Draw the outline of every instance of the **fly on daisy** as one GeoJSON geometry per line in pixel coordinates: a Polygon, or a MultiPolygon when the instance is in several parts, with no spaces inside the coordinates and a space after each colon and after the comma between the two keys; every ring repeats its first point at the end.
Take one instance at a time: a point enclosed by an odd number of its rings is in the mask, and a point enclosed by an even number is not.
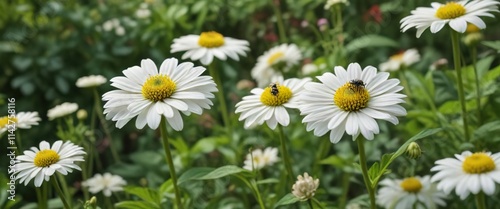
{"type": "Polygon", "coordinates": [[[377,69],[371,66],[366,67],[362,70],[359,64],[355,63],[351,63],[346,70],[342,67],[338,66],[334,68],[335,74],[327,73],[317,77],[321,83],[312,82],[305,85],[305,89],[301,96],[299,107],[301,114],[305,116],[302,122],[307,124],[306,127],[307,131],[314,130],[315,136],[321,136],[330,131],[330,140],[333,144],[339,142],[345,132],[349,135],[356,137],[361,133],[367,140],[372,140],[375,134],[379,134],[379,127],[375,119],[380,119],[388,121],[394,124],[398,124],[397,116],[402,116],[406,115],[406,110],[399,104],[404,102],[405,95],[397,93],[403,89],[399,84],[399,80],[395,79],[388,79],[389,73],[383,72],[377,73],[377,69]]]}
{"type": "Polygon", "coordinates": [[[265,88],[256,88],[251,91],[252,95],[243,97],[243,101],[236,104],[236,113],[241,113],[239,119],[240,121],[245,120],[244,127],[249,128],[253,125],[260,125],[266,122],[269,127],[274,130],[278,123],[284,126],[289,126],[290,118],[286,108],[298,108],[298,103],[299,101],[298,96],[303,89],[303,86],[311,80],[310,78],[297,79],[296,77],[291,79],[288,79],[282,82],[276,82],[271,84],[265,88]]]}

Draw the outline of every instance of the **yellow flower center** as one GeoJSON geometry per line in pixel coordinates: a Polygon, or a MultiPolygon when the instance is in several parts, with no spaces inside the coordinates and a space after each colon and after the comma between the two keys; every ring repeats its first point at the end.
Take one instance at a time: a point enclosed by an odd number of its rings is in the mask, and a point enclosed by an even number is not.
{"type": "Polygon", "coordinates": [[[260,100],[264,105],[269,106],[279,106],[289,101],[289,100],[292,96],[292,94],[291,90],[287,87],[282,85],[277,84],[273,84],[270,86],[265,88],[263,93],[261,95],[260,100]]]}
{"type": "Polygon", "coordinates": [[[437,9],[435,16],[441,19],[453,19],[464,15],[466,12],[465,8],[461,4],[454,2],[448,2],[437,9]]]}
{"type": "Polygon", "coordinates": [[[0,128],[3,128],[10,124],[11,124],[19,122],[16,120],[18,119],[14,117],[9,119],[8,116],[3,116],[5,117],[0,117],[0,128]]]}
{"type": "Polygon", "coordinates": [[[42,150],[37,153],[34,159],[34,162],[35,166],[40,167],[47,167],[58,162],[60,158],[60,157],[56,151],[49,149],[44,149],[46,150],[42,150]]]}
{"type": "Polygon", "coordinates": [[[366,107],[368,103],[370,96],[367,90],[361,80],[355,80],[348,82],[336,90],[334,97],[334,102],[336,106],[345,111],[351,112],[360,110],[366,107]]]}
{"type": "Polygon", "coordinates": [[[390,59],[392,60],[396,60],[401,61],[403,58],[404,52],[401,52],[396,54],[391,56],[390,59]]]}
{"type": "Polygon", "coordinates": [[[462,167],[463,171],[469,174],[478,174],[487,173],[495,169],[496,167],[494,162],[492,158],[486,154],[484,153],[475,153],[465,158],[463,162],[462,167]]]}
{"type": "Polygon", "coordinates": [[[147,99],[151,101],[156,102],[163,100],[170,97],[175,91],[176,89],[176,84],[166,75],[156,75],[148,78],[144,84],[141,91],[143,96],[147,99]]]}
{"type": "Polygon", "coordinates": [[[411,178],[406,178],[401,182],[400,186],[402,187],[404,191],[411,193],[417,193],[421,190],[422,186],[421,182],[416,178],[414,177],[409,177],[411,178]]]}
{"type": "Polygon", "coordinates": [[[284,53],[282,52],[277,52],[273,54],[267,59],[269,60],[267,60],[269,65],[271,65],[275,64],[275,62],[279,59],[284,56],[284,53]]]}
{"type": "Polygon", "coordinates": [[[198,43],[201,46],[207,48],[215,48],[224,45],[224,37],[219,33],[212,31],[208,32],[202,32],[199,38],[198,43]]]}
{"type": "Polygon", "coordinates": [[[479,32],[480,30],[476,25],[469,23],[467,24],[466,33],[472,33],[479,32]]]}

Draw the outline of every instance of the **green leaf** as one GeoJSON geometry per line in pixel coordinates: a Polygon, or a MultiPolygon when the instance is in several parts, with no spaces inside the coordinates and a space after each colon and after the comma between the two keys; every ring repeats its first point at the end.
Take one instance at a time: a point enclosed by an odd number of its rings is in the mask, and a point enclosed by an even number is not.
{"type": "Polygon", "coordinates": [[[280,206],[289,205],[297,202],[301,200],[291,193],[289,193],[282,198],[275,204],[274,208],[276,208],[280,206]]]}
{"type": "Polygon", "coordinates": [[[258,185],[263,184],[272,184],[279,183],[280,181],[279,179],[275,178],[270,178],[262,180],[256,182],[258,185]]]}
{"type": "Polygon", "coordinates": [[[132,194],[137,196],[143,200],[154,205],[158,208],[160,207],[160,197],[157,191],[153,190],[149,188],[144,187],[132,186],[128,186],[130,187],[125,187],[124,190],[127,193],[132,194]]]}
{"type": "Polygon", "coordinates": [[[150,167],[152,166],[155,167],[164,162],[164,156],[161,154],[157,152],[149,151],[139,151],[130,155],[130,158],[135,164],[142,165],[150,167]]]}
{"type": "Polygon", "coordinates": [[[345,49],[348,54],[354,51],[370,47],[397,47],[399,46],[398,42],[397,42],[392,39],[377,35],[366,35],[352,41],[348,44],[345,47],[345,49]]]}
{"type": "Polygon", "coordinates": [[[486,46],[490,47],[497,50],[497,53],[500,53],[500,41],[483,41],[482,44],[486,46]]]}
{"type": "Polygon", "coordinates": [[[218,168],[211,172],[197,179],[201,180],[212,179],[216,179],[230,175],[234,174],[243,173],[249,173],[251,172],[247,170],[237,166],[231,165],[226,165],[228,166],[223,166],[218,168]]]}
{"type": "Polygon", "coordinates": [[[192,180],[197,180],[201,177],[215,170],[214,168],[204,167],[195,167],[186,171],[179,177],[177,182],[178,184],[179,185],[185,182],[192,180]]]}
{"type": "Polygon", "coordinates": [[[496,136],[500,131],[500,120],[496,120],[498,121],[493,121],[485,124],[480,127],[474,131],[473,136],[474,134],[474,141],[485,138],[490,138],[496,136]]]}
{"type": "MultiPolygon", "coordinates": [[[[380,164],[380,166],[376,163],[372,166],[374,170],[371,172],[369,172],[369,175],[372,188],[376,188],[375,187],[378,183],[378,182],[383,175],[388,172],[387,169],[388,167],[394,160],[405,152],[407,148],[410,143],[415,141],[429,136],[441,131],[440,127],[435,129],[431,129],[425,130],[417,134],[408,140],[394,153],[389,154],[385,154],[382,158],[380,164]],[[377,168],[378,166],[378,173],[375,172],[377,168]]],[[[372,168],[369,169],[372,170],[372,168]]]]}
{"type": "Polygon", "coordinates": [[[229,143],[229,139],[226,137],[214,136],[216,137],[209,137],[198,140],[195,145],[191,148],[191,152],[196,153],[207,153],[211,152],[219,146],[222,145],[227,144],[229,143]]]}
{"type": "Polygon", "coordinates": [[[320,161],[319,164],[324,164],[331,165],[337,167],[344,167],[346,163],[345,160],[337,155],[332,155],[320,161]]]}
{"type": "Polygon", "coordinates": [[[63,77],[59,76],[55,78],[55,84],[58,90],[63,93],[65,94],[69,92],[69,88],[70,88],[68,83],[63,77]]]}
{"type": "Polygon", "coordinates": [[[160,209],[160,207],[156,205],[152,204],[148,202],[142,201],[121,201],[123,202],[116,203],[115,206],[118,209],[160,209]]]}

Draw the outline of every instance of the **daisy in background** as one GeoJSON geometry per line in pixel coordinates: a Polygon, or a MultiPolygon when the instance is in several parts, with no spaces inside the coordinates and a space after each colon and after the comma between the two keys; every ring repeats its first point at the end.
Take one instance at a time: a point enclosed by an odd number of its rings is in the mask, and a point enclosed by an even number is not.
{"type": "Polygon", "coordinates": [[[34,125],[38,125],[39,123],[37,122],[41,121],[41,119],[38,114],[38,112],[19,112],[14,116],[16,117],[12,117],[6,116],[0,117],[0,135],[1,135],[6,132],[9,127],[9,125],[13,125],[14,129],[20,128],[23,129],[29,129],[34,125]]]}
{"type": "Polygon", "coordinates": [[[437,208],[437,206],[446,206],[446,202],[444,200],[447,195],[437,189],[435,184],[431,183],[431,177],[427,175],[422,177],[416,176],[403,179],[385,179],[380,182],[381,187],[378,191],[377,199],[377,203],[381,206],[387,209],[395,208],[400,209],[430,209],[437,208]]]}
{"type": "Polygon", "coordinates": [[[486,28],[486,25],[480,17],[485,16],[494,17],[493,12],[498,12],[497,6],[500,2],[493,0],[464,0],[462,1],[451,1],[444,4],[434,2],[431,4],[432,8],[424,7],[420,7],[412,11],[410,16],[405,17],[401,21],[401,28],[402,32],[414,27],[417,29],[416,37],[419,38],[426,29],[430,27],[430,31],[433,33],[439,32],[445,25],[449,25],[454,30],[460,33],[464,33],[467,27],[467,23],[473,24],[479,28],[482,29],[486,28]]]}
{"type": "Polygon", "coordinates": [[[44,141],[39,143],[39,148],[33,147],[29,150],[23,151],[24,155],[17,156],[18,163],[15,165],[16,179],[18,179],[20,183],[24,183],[26,186],[33,178],[35,187],[40,187],[43,181],[49,181],[50,178],[56,171],[64,175],[71,173],[73,169],[80,170],[82,169],[74,162],[84,161],[83,155],[86,154],[82,147],[76,145],[68,141],[64,142],[60,140],[55,142],[51,147],[48,142],[44,141]]]}
{"type": "Polygon", "coordinates": [[[385,62],[380,64],[379,69],[384,72],[391,71],[397,71],[404,67],[407,67],[419,61],[420,61],[420,55],[416,49],[408,49],[408,50],[398,53],[390,57],[388,61],[385,62]]]}
{"type": "Polygon", "coordinates": [[[369,66],[362,69],[358,63],[350,63],[347,70],[342,67],[338,66],[334,68],[335,74],[329,72],[317,77],[321,83],[312,82],[305,85],[305,89],[301,95],[299,107],[301,114],[305,116],[302,122],[307,124],[306,127],[307,131],[314,130],[315,136],[321,136],[330,131],[330,140],[333,144],[339,142],[345,132],[355,138],[361,133],[367,140],[372,140],[375,134],[379,134],[379,127],[375,119],[385,120],[394,124],[398,124],[397,116],[402,116],[406,115],[406,110],[398,103],[403,103],[406,96],[398,93],[404,88],[399,85],[399,79],[388,79],[390,73],[384,72],[377,73],[376,67],[369,66]]]}
{"type": "Polygon", "coordinates": [[[183,129],[183,122],[180,112],[189,115],[193,113],[200,115],[203,109],[209,109],[212,104],[210,99],[215,96],[211,93],[217,91],[216,85],[210,76],[199,76],[205,71],[205,67],[194,67],[193,63],[189,62],[178,64],[178,60],[174,58],[163,60],[159,70],[152,60],[148,59],[141,60],[141,66],[133,66],[123,71],[124,76],[115,77],[111,79],[111,85],[119,89],[107,92],[101,97],[106,101],[104,112],[108,120],[116,121],[116,127],[121,128],[132,119],[136,117],[135,126],[141,130],[147,124],[150,128],[155,129],[159,127],[161,117],[165,117],[167,121],[173,129],[178,131],[183,129]]]}
{"type": "Polygon", "coordinates": [[[107,80],[104,76],[100,75],[88,75],[90,76],[86,76],[79,78],[76,82],[76,86],[80,88],[85,88],[96,87],[101,85],[107,82],[107,80]]]}
{"type": "Polygon", "coordinates": [[[312,80],[309,78],[297,79],[297,77],[280,82],[273,83],[264,89],[260,88],[256,88],[251,91],[252,95],[243,97],[243,100],[236,104],[236,113],[241,113],[239,121],[245,120],[244,127],[247,129],[254,125],[260,125],[266,122],[269,127],[274,130],[278,123],[283,126],[289,126],[290,118],[286,108],[298,108],[299,102],[299,95],[303,89],[303,86],[312,80]]]}
{"type": "Polygon", "coordinates": [[[214,31],[207,32],[203,32],[199,35],[187,35],[173,40],[173,44],[171,46],[171,53],[186,51],[182,56],[182,60],[188,58],[194,61],[200,60],[202,64],[206,66],[212,63],[214,56],[221,60],[226,60],[228,57],[238,61],[240,56],[246,56],[246,51],[249,51],[249,42],[245,40],[241,40],[223,36],[223,35],[214,31]]]}
{"type": "Polygon", "coordinates": [[[263,87],[267,85],[274,80],[278,80],[283,79],[283,72],[288,72],[293,66],[298,65],[302,58],[302,54],[297,45],[293,44],[281,44],[281,45],[274,47],[267,51],[262,55],[258,58],[256,66],[251,70],[251,74],[253,78],[257,81],[259,87],[263,87]]]}
{"type": "Polygon", "coordinates": [[[90,192],[94,194],[101,192],[107,197],[111,196],[113,192],[123,191],[123,187],[127,184],[125,180],[120,176],[116,175],[113,175],[109,173],[104,173],[103,175],[99,174],[95,174],[92,178],[87,179],[86,181],[82,182],[82,186],[87,187],[88,187],[90,192]]]}
{"type": "Polygon", "coordinates": [[[65,102],[65,103],[58,105],[53,108],[48,110],[47,117],[50,119],[48,120],[53,120],[57,118],[63,117],[67,115],[69,115],[77,111],[78,109],[78,104],[65,102]]]}
{"type": "Polygon", "coordinates": [[[255,170],[259,170],[267,166],[271,166],[279,160],[278,155],[278,149],[276,148],[268,147],[263,150],[261,149],[256,149],[251,152],[251,153],[247,154],[246,159],[245,159],[243,168],[251,171],[255,170]]]}
{"type": "Polygon", "coordinates": [[[460,154],[455,154],[455,158],[447,158],[439,160],[434,163],[437,165],[430,169],[437,172],[431,179],[432,182],[438,182],[437,188],[447,194],[454,190],[457,195],[463,200],[468,197],[470,193],[477,194],[481,192],[487,195],[493,195],[495,191],[495,182],[500,184],[500,153],[491,154],[490,152],[479,152],[473,153],[469,151],[465,151],[460,154]]]}

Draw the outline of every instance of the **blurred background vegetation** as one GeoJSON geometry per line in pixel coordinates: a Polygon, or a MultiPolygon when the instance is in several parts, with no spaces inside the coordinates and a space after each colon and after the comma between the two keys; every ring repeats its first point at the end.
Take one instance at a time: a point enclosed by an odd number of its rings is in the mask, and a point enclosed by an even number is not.
{"type": "MultiPolygon", "coordinates": [[[[68,0],[61,1],[22,0],[0,1],[0,99],[1,110],[6,114],[6,99],[15,97],[17,111],[38,111],[42,119],[40,125],[23,132],[24,148],[37,145],[39,141],[56,139],[56,124],[49,121],[46,116],[47,110],[63,102],[74,102],[91,113],[93,104],[92,92],[77,88],[74,84],[79,77],[95,74],[103,75],[109,79],[121,75],[122,70],[140,63],[141,59],[150,58],[159,63],[166,58],[175,57],[180,59],[181,53],[170,54],[170,48],[173,38],[213,30],[226,36],[250,41],[251,52],[239,62],[231,61],[220,63],[226,95],[232,109],[241,97],[248,94],[249,89],[237,89],[236,84],[242,79],[250,79],[250,71],[263,52],[280,43],[273,6],[278,6],[282,12],[288,42],[297,44],[305,56],[302,64],[311,63],[322,66],[317,74],[332,70],[334,66],[357,62],[362,66],[371,65],[376,67],[398,51],[416,47],[422,56],[421,61],[412,67],[407,76],[411,86],[415,86],[411,102],[407,104],[408,116],[397,126],[381,125],[381,133],[368,147],[370,159],[379,159],[382,153],[394,151],[410,137],[424,129],[442,127],[445,131],[431,140],[420,141],[425,154],[418,162],[410,165],[408,160],[401,158],[393,169],[402,177],[410,166],[416,165],[412,172],[427,174],[435,160],[477,146],[487,149],[496,146],[497,152],[500,139],[500,124],[494,122],[500,118],[500,106],[498,42],[479,45],[480,72],[484,75],[482,112],[487,113],[481,123],[473,118],[476,140],[489,139],[478,144],[460,143],[451,145],[454,149],[439,149],[450,145],[443,138],[458,138],[456,132],[460,127],[459,109],[451,63],[436,71],[429,71],[431,64],[441,58],[452,60],[451,46],[448,31],[431,34],[428,30],[417,40],[414,29],[401,34],[399,21],[418,6],[430,6],[430,0],[413,1],[399,0],[353,0],[342,9],[343,33],[339,36],[335,28],[333,11],[323,9],[325,1],[313,0],[103,0],[88,1],[68,0]],[[345,45],[344,51],[329,51],[335,39],[341,40],[345,45]],[[328,20],[328,25],[323,29],[316,25],[320,18],[328,20]],[[438,112],[431,110],[430,103],[435,103],[438,112]]],[[[198,116],[185,117],[185,128],[180,134],[172,131],[179,170],[195,166],[215,167],[227,164],[241,165],[249,147],[278,146],[277,135],[266,127],[256,130],[244,130],[233,113],[235,140],[231,141],[222,134],[221,117],[213,112],[198,116]]],[[[128,124],[123,131],[112,130],[114,140],[104,138],[102,133],[96,144],[102,155],[103,166],[99,172],[109,171],[122,176],[131,184],[148,186],[156,188],[164,181],[167,167],[164,163],[157,133],[151,130],[136,130],[133,124],[128,124]],[[114,163],[106,149],[108,143],[116,143],[124,162],[114,163]]],[[[344,172],[355,173],[350,166],[355,159],[354,144],[347,140],[332,146],[325,137],[318,138],[305,131],[300,115],[296,111],[292,118],[295,122],[285,129],[292,146],[295,172],[314,171],[312,175],[321,177],[320,199],[331,204],[340,195],[341,177],[344,172]]],[[[238,191],[232,191],[227,179],[199,187],[200,182],[184,186],[203,209],[214,198],[240,205],[238,191]],[[230,193],[226,198],[219,194],[230,193]]],[[[485,40],[495,41],[500,38],[500,22],[496,13],[496,18],[483,18],[488,26],[484,33],[485,40]]],[[[467,96],[471,101],[475,94],[472,73],[466,73],[467,96]]],[[[361,178],[350,182],[360,186],[349,193],[350,199],[364,193],[361,178]]],[[[471,65],[469,53],[463,45],[464,65],[471,65]]],[[[101,94],[112,89],[108,83],[98,88],[101,94]]],[[[21,190],[27,201],[34,201],[33,196],[21,190]]],[[[292,76],[302,76],[299,65],[292,76]]],[[[470,103],[471,116],[478,109],[470,103]]],[[[281,197],[272,195],[267,197],[275,201],[281,197]]],[[[2,174],[7,163],[2,160],[2,174]]],[[[6,140],[1,140],[2,147],[6,147],[6,140]]],[[[109,128],[113,129],[114,124],[108,123],[109,128]]],[[[269,172],[279,175],[279,170],[269,172]]]]}

